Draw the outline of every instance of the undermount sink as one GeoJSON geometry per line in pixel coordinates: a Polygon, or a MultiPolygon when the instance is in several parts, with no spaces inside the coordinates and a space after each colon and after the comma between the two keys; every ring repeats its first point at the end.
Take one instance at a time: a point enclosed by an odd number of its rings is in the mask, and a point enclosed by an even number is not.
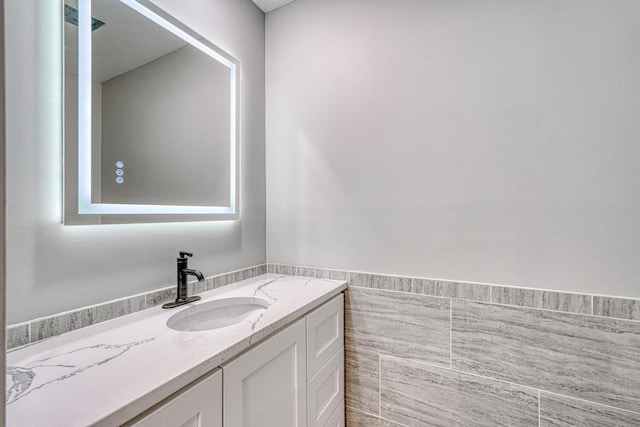
{"type": "Polygon", "coordinates": [[[222,328],[240,323],[244,321],[254,322],[258,320],[260,316],[267,308],[270,304],[265,300],[258,297],[230,297],[204,302],[184,309],[170,317],[167,322],[167,326],[172,329],[179,331],[204,331],[222,328]]]}

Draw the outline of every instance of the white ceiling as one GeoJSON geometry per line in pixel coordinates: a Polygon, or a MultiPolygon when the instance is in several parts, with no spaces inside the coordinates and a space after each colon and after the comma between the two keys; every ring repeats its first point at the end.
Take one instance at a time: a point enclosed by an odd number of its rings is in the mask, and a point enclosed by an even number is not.
{"type": "Polygon", "coordinates": [[[252,0],[256,5],[266,13],[278,8],[293,1],[294,0],[252,0]]]}

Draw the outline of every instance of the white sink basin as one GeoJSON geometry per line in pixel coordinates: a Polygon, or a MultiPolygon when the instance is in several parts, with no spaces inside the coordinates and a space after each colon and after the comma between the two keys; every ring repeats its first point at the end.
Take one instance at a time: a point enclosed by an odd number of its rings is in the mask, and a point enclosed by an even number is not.
{"type": "Polygon", "coordinates": [[[167,326],[172,329],[180,331],[204,331],[227,327],[244,321],[255,322],[267,308],[269,304],[266,300],[256,297],[230,297],[201,303],[191,307],[184,309],[170,317],[167,322],[167,326]]]}

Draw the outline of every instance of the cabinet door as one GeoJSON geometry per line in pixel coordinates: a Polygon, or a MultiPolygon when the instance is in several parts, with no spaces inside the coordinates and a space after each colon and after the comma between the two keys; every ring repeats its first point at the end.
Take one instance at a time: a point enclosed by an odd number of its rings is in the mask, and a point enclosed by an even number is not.
{"type": "Polygon", "coordinates": [[[212,375],[208,377],[175,396],[160,404],[158,408],[153,408],[124,426],[129,427],[222,427],[222,372],[219,370],[212,375]]]}
{"type": "Polygon", "coordinates": [[[342,401],[330,419],[325,426],[328,427],[345,427],[345,418],[344,401],[342,401]]]}
{"type": "Polygon", "coordinates": [[[341,294],[331,300],[307,315],[307,376],[309,380],[331,359],[338,349],[343,348],[344,338],[344,296],[341,294]]]}
{"type": "Polygon", "coordinates": [[[224,383],[223,387],[224,415],[224,427],[304,427],[306,422],[306,357],[305,322],[302,318],[291,326],[280,332],[223,367],[224,383]]]}

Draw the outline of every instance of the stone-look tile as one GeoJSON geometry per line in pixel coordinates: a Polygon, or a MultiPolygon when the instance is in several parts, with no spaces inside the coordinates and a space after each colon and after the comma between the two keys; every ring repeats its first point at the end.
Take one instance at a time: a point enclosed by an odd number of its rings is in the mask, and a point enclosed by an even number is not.
{"type": "Polygon", "coordinates": [[[444,281],[425,279],[419,279],[417,278],[413,280],[413,292],[422,294],[452,298],[490,302],[491,296],[491,285],[469,283],[444,281]]]}
{"type": "Polygon", "coordinates": [[[28,323],[12,326],[7,327],[6,332],[6,348],[10,349],[24,345],[28,344],[30,339],[29,332],[30,328],[28,323]]]}
{"type": "Polygon", "coordinates": [[[315,268],[315,277],[325,279],[329,279],[347,281],[349,280],[349,273],[346,271],[335,270],[329,269],[315,268]]]}
{"type": "Polygon", "coordinates": [[[96,315],[96,307],[92,307],[76,311],[31,322],[31,342],[37,341],[91,325],[95,323],[96,315]]]}
{"type": "Polygon", "coordinates": [[[351,427],[395,427],[400,425],[398,424],[385,420],[373,415],[361,412],[353,408],[346,406],[346,426],[351,427]]]}
{"type": "Polygon", "coordinates": [[[450,299],[413,294],[352,287],[346,294],[345,307],[345,344],[353,347],[435,363],[448,365],[450,361],[450,299]]]}
{"type": "Polygon", "coordinates": [[[452,300],[452,358],[453,368],[511,382],[634,411],[640,407],[640,323],[592,316],[489,304],[458,300],[452,300]]]}
{"type": "Polygon", "coordinates": [[[591,314],[591,297],[590,295],[528,289],[500,286],[492,286],[492,302],[502,304],[544,309],[574,313],[591,314]]]}
{"type": "Polygon", "coordinates": [[[537,390],[435,367],[410,361],[383,355],[381,359],[381,417],[410,426],[506,426],[538,426],[538,399],[537,390]]]}
{"type": "Polygon", "coordinates": [[[275,274],[276,272],[276,265],[278,264],[273,264],[269,263],[268,265],[267,263],[267,273],[270,273],[275,274]]]}
{"type": "Polygon", "coordinates": [[[377,353],[351,347],[345,345],[345,404],[350,407],[359,409],[366,412],[377,414],[379,410],[379,354],[377,353]]]}
{"type": "Polygon", "coordinates": [[[567,397],[541,392],[540,407],[540,427],[572,427],[576,426],[585,427],[635,427],[640,426],[640,414],[625,411],[593,403],[578,400],[567,397]]]}
{"type": "Polygon", "coordinates": [[[305,277],[316,277],[315,274],[315,268],[311,267],[297,267],[296,270],[295,274],[296,276],[305,277]]]}
{"type": "Polygon", "coordinates": [[[289,265],[273,264],[269,264],[270,272],[269,270],[270,273],[286,275],[292,275],[292,276],[296,275],[297,269],[297,267],[289,265]]]}
{"type": "Polygon", "coordinates": [[[636,299],[615,298],[611,297],[593,296],[593,314],[601,316],[633,320],[640,320],[640,300],[636,299]]]}
{"type": "Polygon", "coordinates": [[[411,292],[411,278],[403,277],[378,275],[362,273],[352,273],[350,275],[350,286],[364,287],[378,289],[399,291],[406,292],[411,292]]]}
{"type": "Polygon", "coordinates": [[[95,311],[96,315],[94,323],[97,323],[108,320],[145,309],[146,308],[145,295],[141,295],[96,306],[95,311]]]}
{"type": "Polygon", "coordinates": [[[146,294],[146,307],[149,308],[171,301],[175,300],[177,294],[175,286],[170,288],[157,291],[146,294]]]}
{"type": "Polygon", "coordinates": [[[263,264],[256,267],[255,275],[258,276],[262,275],[267,274],[267,265],[265,264],[263,264]]]}

